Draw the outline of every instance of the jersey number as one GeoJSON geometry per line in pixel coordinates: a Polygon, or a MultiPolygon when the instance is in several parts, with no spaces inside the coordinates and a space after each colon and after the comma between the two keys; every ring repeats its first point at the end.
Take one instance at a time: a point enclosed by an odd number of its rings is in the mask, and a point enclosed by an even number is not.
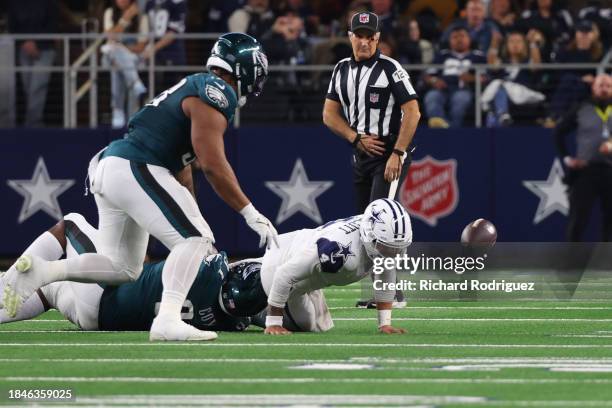
{"type": "Polygon", "coordinates": [[[175,85],[161,93],[150,102],[145,105],[148,106],[154,106],[156,107],[170,95],[180,88],[181,87],[187,82],[187,78],[183,78],[182,80],[175,85]]]}
{"type": "MultiPolygon", "coordinates": [[[[184,303],[182,308],[181,319],[184,320],[192,320],[194,317],[194,307],[192,303],[189,299],[186,299],[184,303]]],[[[158,314],[161,302],[156,302],[155,305],[155,316],[159,315],[158,314]]]]}

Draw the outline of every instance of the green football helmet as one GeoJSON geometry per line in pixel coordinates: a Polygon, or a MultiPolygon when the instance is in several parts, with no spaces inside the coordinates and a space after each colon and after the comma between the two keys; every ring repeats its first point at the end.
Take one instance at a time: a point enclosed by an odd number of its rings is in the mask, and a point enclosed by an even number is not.
{"type": "Polygon", "coordinates": [[[219,302],[223,310],[228,314],[235,317],[246,317],[255,315],[263,310],[267,305],[267,296],[263,288],[260,275],[261,269],[261,262],[253,261],[245,261],[230,265],[230,269],[221,289],[219,302]]]}
{"type": "Polygon", "coordinates": [[[261,45],[255,38],[243,33],[229,33],[221,36],[215,43],[206,64],[206,68],[217,67],[233,74],[237,82],[239,106],[243,106],[246,101],[246,97],[251,95],[257,96],[262,92],[264,84],[268,74],[268,61],[261,45]]]}

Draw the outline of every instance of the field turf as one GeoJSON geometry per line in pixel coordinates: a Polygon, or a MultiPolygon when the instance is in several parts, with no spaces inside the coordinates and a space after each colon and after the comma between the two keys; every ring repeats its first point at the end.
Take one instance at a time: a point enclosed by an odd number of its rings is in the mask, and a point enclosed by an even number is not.
{"type": "Polygon", "coordinates": [[[23,406],[25,402],[8,399],[9,389],[70,389],[75,398],[64,403],[81,405],[132,406],[312,406],[534,406],[577,407],[612,406],[612,301],[607,291],[602,291],[600,299],[565,302],[539,301],[434,302],[417,300],[404,309],[394,311],[394,323],[409,330],[406,335],[385,336],[376,332],[375,310],[355,309],[354,303],[360,292],[359,286],[327,289],[326,294],[336,327],[325,334],[295,334],[285,337],[264,336],[258,328],[242,333],[220,333],[219,339],[210,343],[149,343],[146,332],[80,332],[53,310],[36,320],[0,326],[0,404],[23,406]]]}

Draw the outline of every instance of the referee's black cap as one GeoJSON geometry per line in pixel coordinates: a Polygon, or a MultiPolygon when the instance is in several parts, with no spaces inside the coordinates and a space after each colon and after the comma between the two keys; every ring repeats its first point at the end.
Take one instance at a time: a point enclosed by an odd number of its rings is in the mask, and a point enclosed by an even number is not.
{"type": "Polygon", "coordinates": [[[377,15],[371,12],[360,12],[353,15],[351,19],[350,31],[355,32],[358,30],[366,30],[372,33],[376,33],[380,31],[379,28],[379,19],[377,15]]]}

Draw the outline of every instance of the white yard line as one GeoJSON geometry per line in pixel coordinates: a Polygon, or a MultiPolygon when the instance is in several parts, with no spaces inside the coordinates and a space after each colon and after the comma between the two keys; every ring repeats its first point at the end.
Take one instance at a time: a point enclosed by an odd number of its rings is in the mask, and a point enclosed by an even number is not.
{"type": "Polygon", "coordinates": [[[353,394],[325,395],[213,395],[177,395],[117,396],[100,396],[76,398],[75,404],[108,405],[126,404],[131,405],[151,406],[202,405],[204,398],[206,406],[283,406],[292,405],[311,406],[315,404],[320,405],[355,404],[373,406],[385,405],[400,406],[419,404],[447,404],[478,403],[488,401],[482,397],[458,396],[397,395],[357,395],[353,394]]]}
{"type": "Polygon", "coordinates": [[[0,343],[0,348],[5,347],[26,347],[30,348],[37,347],[87,347],[91,348],[100,347],[264,347],[268,348],[281,347],[330,347],[353,348],[521,348],[575,349],[602,348],[612,348],[612,344],[492,344],[461,344],[457,343],[453,344],[445,343],[296,343],[283,343],[279,342],[259,343],[225,343],[219,341],[215,342],[143,342],[139,343],[135,342],[92,343],[0,343]]]}
{"type": "MultiPolygon", "coordinates": [[[[594,322],[611,323],[612,319],[602,319],[580,318],[400,318],[394,317],[393,321],[477,321],[484,322],[488,321],[503,322],[539,322],[537,321],[546,322],[594,322]]],[[[375,321],[378,319],[374,317],[366,317],[362,318],[333,318],[334,321],[375,321]]]]}
{"type": "MultiPolygon", "coordinates": [[[[7,376],[0,378],[0,382],[51,382],[58,383],[62,382],[79,383],[105,382],[114,383],[185,383],[204,384],[208,383],[233,384],[239,383],[248,384],[293,383],[322,383],[321,378],[310,377],[288,378],[190,378],[164,377],[71,377],[49,376],[7,376]]],[[[340,383],[351,384],[355,383],[394,384],[413,384],[430,383],[453,384],[581,384],[612,384],[612,379],[603,379],[551,378],[442,378],[325,378],[324,383],[340,383]]]]}
{"type": "MultiPolygon", "coordinates": [[[[612,307],[598,307],[578,306],[556,307],[532,306],[534,307],[526,306],[413,306],[408,304],[405,309],[407,311],[416,309],[433,310],[452,310],[456,311],[473,310],[612,310],[612,307]]],[[[347,306],[337,307],[329,307],[330,310],[358,310],[364,308],[359,308],[347,306]]]]}
{"type": "Polygon", "coordinates": [[[576,338],[612,338],[612,334],[586,334],[582,335],[576,334],[571,334],[567,335],[552,335],[552,337],[557,337],[576,338]]]}
{"type": "Polygon", "coordinates": [[[562,365],[567,364],[597,364],[601,365],[606,364],[612,365],[612,358],[562,358],[558,357],[526,358],[515,357],[483,358],[478,357],[472,358],[391,358],[369,357],[354,357],[346,359],[326,359],[272,358],[0,358],[0,362],[70,363],[111,363],[115,364],[152,363],[244,363],[265,363],[269,364],[286,363],[364,363],[405,364],[550,364],[562,365]]]}

